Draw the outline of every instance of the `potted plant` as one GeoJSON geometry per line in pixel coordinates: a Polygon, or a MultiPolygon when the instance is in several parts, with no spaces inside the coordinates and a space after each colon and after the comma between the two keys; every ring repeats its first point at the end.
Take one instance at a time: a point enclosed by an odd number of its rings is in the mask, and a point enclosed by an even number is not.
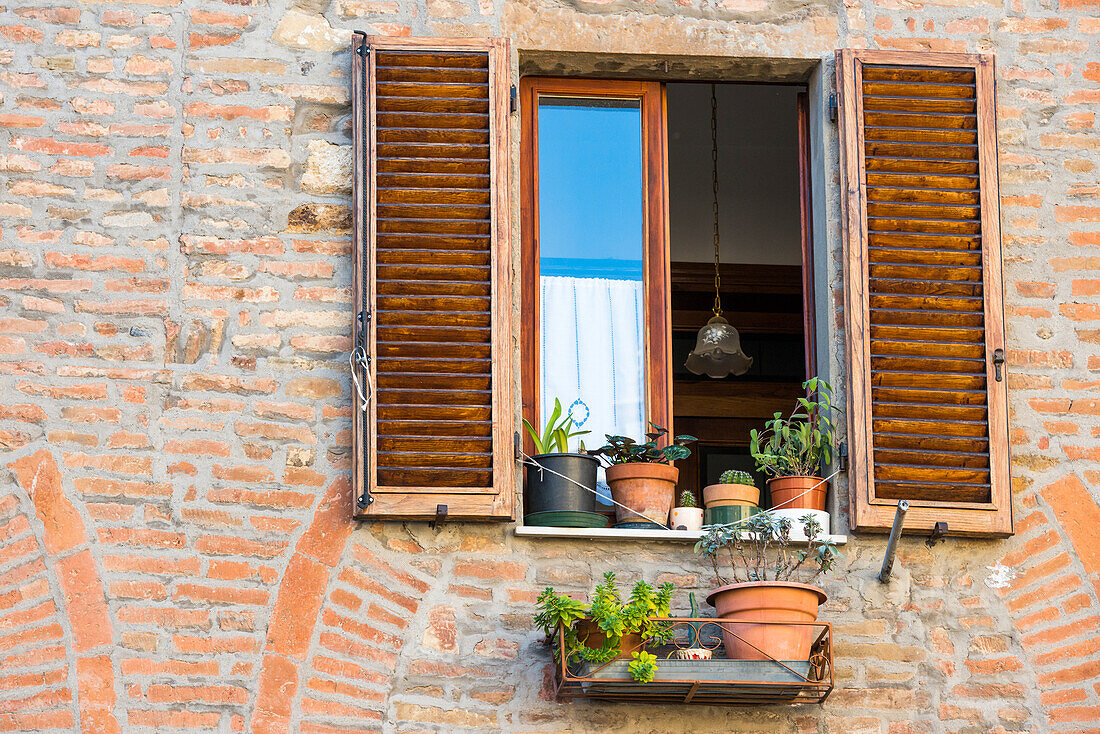
{"type": "Polygon", "coordinates": [[[606,478],[616,505],[617,522],[649,521],[665,527],[672,507],[679,470],[671,462],[689,457],[691,453],[685,444],[696,440],[693,436],[681,435],[664,447],[658,447],[658,442],[668,434],[667,430],[650,423],[652,431],[646,434],[647,439],[643,444],[624,436],[606,435],[607,444],[592,453],[607,462],[606,478]]]}
{"type": "Polygon", "coordinates": [[[703,509],[699,508],[694,494],[690,491],[681,492],[679,506],[672,508],[671,521],[672,529],[680,529],[692,531],[697,531],[702,528],[703,520],[703,509]]]}
{"type": "Polygon", "coordinates": [[[557,593],[549,586],[537,598],[538,610],[534,622],[551,639],[555,662],[561,661],[563,655],[567,666],[582,663],[604,664],[616,659],[631,659],[628,669],[633,680],[640,683],[651,682],[657,670],[656,657],[643,648],[649,645],[671,642],[671,622],[656,622],[656,618],[669,617],[673,585],[667,582],[656,588],[642,580],[635,584],[627,601],[622,601],[614,572],[606,572],[601,583],[595,587],[590,605],[557,593]],[[559,630],[564,630],[564,650],[560,644],[559,630]]]}
{"type": "Polygon", "coordinates": [[[768,481],[772,508],[825,511],[828,483],[819,476],[821,465],[831,463],[836,447],[836,439],[832,415],[834,409],[832,388],[828,383],[815,377],[802,384],[808,397],[801,398],[789,417],[785,418],[778,412],[766,423],[763,431],[751,430],[750,435],[750,452],[760,471],[770,477],[768,481]]]}
{"type": "Polygon", "coordinates": [[[813,625],[780,624],[794,622],[811,623],[817,620],[819,605],[828,598],[821,589],[807,582],[833,568],[840,554],[830,539],[821,537],[821,528],[812,513],[801,518],[802,530],[808,540],[806,549],[790,550],[792,521],[763,512],[737,524],[713,526],[695,546],[695,551],[710,560],[714,571],[716,586],[707,597],[708,603],[715,607],[717,617],[727,620],[747,620],[743,623],[723,625],[723,643],[729,659],[807,661],[813,638],[813,625]]]}
{"type": "Polygon", "coordinates": [[[525,506],[525,523],[529,525],[582,526],[606,526],[606,519],[595,512],[597,459],[591,455],[583,453],[570,453],[568,449],[569,440],[589,432],[573,430],[573,417],[563,414],[560,400],[555,399],[554,408],[540,434],[525,418],[523,422],[536,450],[527,469],[527,490],[525,506]],[[564,515],[548,513],[569,513],[564,515]]]}
{"type": "Polygon", "coordinates": [[[706,525],[713,525],[739,522],[760,511],[759,504],[760,490],[756,487],[754,478],[747,472],[732,469],[722,472],[719,478],[719,483],[706,486],[703,491],[706,508],[704,520],[706,525]]]}
{"type": "Polygon", "coordinates": [[[707,508],[735,505],[746,505],[759,506],[760,491],[756,486],[752,475],[747,472],[733,469],[724,471],[720,476],[718,483],[706,486],[703,491],[704,502],[707,508]]]}

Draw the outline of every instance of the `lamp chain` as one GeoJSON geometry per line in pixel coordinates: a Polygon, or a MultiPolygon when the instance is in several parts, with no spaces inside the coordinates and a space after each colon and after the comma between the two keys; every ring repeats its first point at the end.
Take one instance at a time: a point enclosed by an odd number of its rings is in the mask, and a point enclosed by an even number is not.
{"type": "Polygon", "coordinates": [[[717,134],[717,110],[716,85],[712,83],[711,88],[711,124],[712,146],[712,172],[714,235],[713,233],[714,249],[714,259],[715,273],[714,277],[715,293],[713,312],[716,317],[720,316],[722,312],[720,297],[720,266],[718,196],[718,157],[717,134]]]}

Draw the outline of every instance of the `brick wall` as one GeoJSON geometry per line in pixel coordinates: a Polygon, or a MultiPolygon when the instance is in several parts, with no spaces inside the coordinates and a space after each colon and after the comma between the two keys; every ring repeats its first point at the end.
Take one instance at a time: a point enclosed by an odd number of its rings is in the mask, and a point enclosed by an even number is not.
{"type": "MultiPolygon", "coordinates": [[[[1100,721],[1100,193],[1100,135],[1100,4],[1095,0],[808,0],[563,0],[299,0],[241,0],[15,3],[0,7],[0,683],[0,730],[388,731],[633,732],[727,731],[862,732],[1095,731],[1100,721]],[[837,46],[998,52],[1000,135],[1017,535],[1008,541],[951,540],[933,550],[906,538],[889,588],[873,580],[884,547],[880,537],[853,538],[840,575],[828,581],[825,616],[837,626],[838,689],[823,708],[690,709],[554,703],[548,695],[547,655],[530,623],[535,594],[546,583],[580,591],[604,570],[705,590],[709,578],[687,546],[519,540],[502,526],[357,525],[349,521],[350,384],[343,366],[350,333],[348,42],[353,28],[384,34],[510,34],[522,48],[828,58],[837,46]]],[[[830,212],[830,246],[839,247],[836,212],[830,212]]],[[[825,154],[836,170],[835,136],[825,154]]]]}

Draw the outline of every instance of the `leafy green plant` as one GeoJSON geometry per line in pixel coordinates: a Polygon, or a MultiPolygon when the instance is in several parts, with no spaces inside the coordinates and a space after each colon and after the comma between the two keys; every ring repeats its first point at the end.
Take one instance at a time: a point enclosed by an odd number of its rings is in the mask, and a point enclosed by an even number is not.
{"type": "Polygon", "coordinates": [[[686,490],[681,493],[679,507],[688,508],[696,508],[698,505],[694,494],[690,490],[686,490]]]}
{"type": "Polygon", "coordinates": [[[726,484],[736,484],[750,486],[755,486],[755,480],[751,474],[744,471],[731,469],[722,472],[719,478],[719,483],[726,484]]]}
{"type": "Polygon", "coordinates": [[[645,650],[632,652],[632,660],[628,666],[628,670],[633,680],[639,683],[647,683],[653,680],[658,669],[656,662],[657,657],[645,650]]]}
{"type": "Polygon", "coordinates": [[[695,544],[695,551],[712,562],[717,587],[732,583],[760,581],[788,581],[801,579],[806,582],[831,571],[841,555],[832,541],[822,535],[823,528],[811,512],[799,519],[808,542],[806,549],[790,550],[791,519],[764,512],[753,516],[740,523],[710,526],[705,535],[695,544]]]}
{"type": "Polygon", "coordinates": [[[525,417],[523,423],[534,443],[536,454],[568,453],[568,442],[572,438],[590,433],[589,431],[573,431],[573,418],[569,415],[564,415],[560,400],[556,398],[554,402],[554,407],[541,435],[525,417]]]}
{"type": "MultiPolygon", "coordinates": [[[[594,590],[590,605],[556,593],[552,587],[548,587],[538,596],[538,610],[534,622],[552,641],[555,661],[559,661],[564,653],[567,664],[578,662],[606,663],[618,657],[623,635],[638,634],[645,643],[657,644],[669,641],[672,635],[670,622],[658,622],[656,618],[669,617],[673,585],[667,582],[656,588],[645,581],[637,581],[627,601],[623,603],[614,572],[607,572],[594,590]],[[587,619],[605,637],[601,644],[590,646],[591,632],[586,633],[587,625],[577,625],[587,619]],[[564,630],[564,650],[559,649],[558,629],[564,630]]],[[[634,660],[639,664],[629,669],[637,682],[650,681],[656,670],[655,657],[650,660],[635,653],[634,660]]]]}
{"type": "Polygon", "coordinates": [[[648,441],[640,443],[629,437],[614,435],[604,435],[608,444],[590,453],[594,456],[600,457],[609,465],[632,463],[653,463],[668,464],[676,460],[687,459],[691,454],[691,450],[685,444],[697,441],[695,437],[687,435],[680,435],[663,447],[658,447],[658,442],[669,434],[667,430],[650,422],[651,431],[645,434],[648,441]]]}
{"type": "Polygon", "coordinates": [[[838,410],[833,403],[833,390],[826,381],[814,377],[802,384],[808,397],[798,399],[797,405],[786,419],[779,411],[766,423],[763,431],[750,430],[750,452],[759,470],[772,477],[789,476],[816,476],[823,463],[830,464],[837,445],[832,413],[838,410]]]}

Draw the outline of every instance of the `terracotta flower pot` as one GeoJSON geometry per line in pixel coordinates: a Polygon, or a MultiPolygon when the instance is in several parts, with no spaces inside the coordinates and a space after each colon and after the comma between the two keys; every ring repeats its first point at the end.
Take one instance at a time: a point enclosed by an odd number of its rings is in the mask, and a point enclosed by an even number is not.
{"type": "Polygon", "coordinates": [[[671,528],[676,529],[683,528],[690,531],[697,531],[702,529],[704,512],[702,508],[688,507],[677,507],[672,509],[671,520],[671,528]]]}
{"type": "Polygon", "coordinates": [[[674,500],[679,471],[675,466],[655,463],[629,463],[615,465],[606,469],[606,478],[614,500],[631,510],[616,505],[617,522],[646,520],[666,524],[674,500]]]}
{"type": "MultiPolygon", "coordinates": [[[[716,617],[727,620],[750,620],[754,622],[813,622],[817,620],[819,606],[828,597],[817,587],[801,583],[768,581],[726,585],[713,590],[707,597],[707,602],[716,608],[716,617]]],[[[808,660],[814,629],[812,625],[751,624],[753,623],[723,624],[723,643],[728,659],[802,661],[808,660]]]]}
{"type": "MultiPolygon", "coordinates": [[[[602,647],[607,639],[606,634],[590,619],[583,619],[575,623],[579,640],[588,647],[594,649],[602,647]]],[[[630,658],[633,652],[645,649],[641,635],[636,633],[628,633],[621,636],[617,659],[630,658]]]]}
{"type": "Polygon", "coordinates": [[[771,495],[771,508],[776,509],[794,509],[825,510],[828,487],[828,483],[819,477],[811,476],[788,476],[772,478],[768,482],[771,495]]]}
{"type": "Polygon", "coordinates": [[[706,486],[703,491],[704,502],[707,508],[714,507],[736,505],[759,505],[760,495],[760,489],[751,485],[718,483],[706,486]]]}

